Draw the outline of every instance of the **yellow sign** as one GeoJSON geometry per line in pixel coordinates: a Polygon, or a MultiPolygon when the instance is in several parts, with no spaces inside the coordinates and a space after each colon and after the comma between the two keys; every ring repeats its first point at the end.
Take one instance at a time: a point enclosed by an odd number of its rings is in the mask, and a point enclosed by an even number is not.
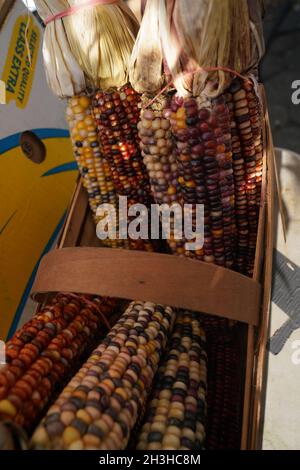
{"type": "Polygon", "coordinates": [[[20,16],[17,20],[14,27],[10,43],[10,46],[6,61],[2,78],[6,85],[6,101],[8,104],[11,100],[15,100],[18,108],[25,108],[29,98],[34,76],[35,68],[38,55],[40,40],[40,32],[38,26],[35,25],[31,17],[24,16],[20,16]]]}
{"type": "Polygon", "coordinates": [[[69,163],[72,158],[72,149],[70,139],[66,138],[50,138],[42,140],[46,147],[46,158],[41,164],[37,164],[26,158],[19,146],[11,149],[0,156],[1,165],[0,182],[0,201],[2,201],[0,209],[0,340],[4,340],[11,328],[13,321],[17,322],[28,296],[35,267],[62,219],[65,212],[74,187],[77,176],[77,171],[68,171],[52,172],[59,167],[69,163]]]}

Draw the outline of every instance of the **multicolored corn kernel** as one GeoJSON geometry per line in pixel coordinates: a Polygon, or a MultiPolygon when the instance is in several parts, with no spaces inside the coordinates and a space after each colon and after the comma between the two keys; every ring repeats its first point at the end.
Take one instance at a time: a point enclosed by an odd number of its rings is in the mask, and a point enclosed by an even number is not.
{"type": "Polygon", "coordinates": [[[52,398],[54,394],[58,392],[68,378],[70,373],[82,355],[90,347],[93,340],[107,332],[109,324],[105,316],[113,314],[117,301],[106,299],[92,298],[81,296],[58,294],[49,305],[44,308],[30,321],[23,326],[7,344],[6,349],[7,364],[0,371],[0,419],[11,421],[30,432],[37,419],[52,398]]]}
{"type": "MultiPolygon", "coordinates": [[[[117,195],[114,187],[108,162],[103,158],[101,146],[99,142],[97,127],[92,112],[92,100],[87,94],[69,99],[67,108],[66,115],[70,130],[74,153],[81,176],[83,185],[88,194],[90,207],[96,224],[100,219],[96,214],[98,206],[102,204],[111,204],[117,208],[117,195]]],[[[113,240],[109,239],[101,242],[105,245],[112,247],[121,247],[128,248],[127,240],[113,240]]]]}
{"type": "Polygon", "coordinates": [[[126,311],[86,362],[65,388],[34,433],[32,439],[33,447],[41,449],[66,449],[71,450],[80,449],[119,450],[126,448],[132,430],[151,390],[151,385],[161,357],[165,349],[169,332],[173,326],[175,314],[170,307],[164,307],[148,302],[132,302],[126,311]]]}
{"type": "Polygon", "coordinates": [[[200,315],[189,312],[181,312],[176,319],[174,329],[170,339],[167,352],[163,359],[154,384],[151,400],[147,407],[145,419],[138,438],[137,449],[142,450],[200,450],[204,448],[205,432],[204,428],[206,417],[206,398],[207,380],[206,373],[207,363],[205,334],[201,326],[200,315]]]}
{"type": "Polygon", "coordinates": [[[242,273],[251,276],[253,272],[260,204],[261,192],[262,170],[263,161],[262,154],[262,141],[260,104],[252,81],[243,81],[236,79],[232,84],[226,96],[226,98],[231,110],[231,130],[233,137],[233,149],[235,196],[236,201],[235,206],[237,230],[237,269],[242,273]]]}
{"type": "Polygon", "coordinates": [[[195,221],[196,204],[204,204],[204,246],[199,251],[189,255],[201,260],[218,264],[222,266],[232,267],[234,262],[234,232],[235,228],[234,217],[234,194],[232,180],[232,155],[230,143],[230,118],[229,111],[222,97],[208,103],[206,108],[195,98],[182,98],[174,96],[171,103],[171,112],[170,119],[174,136],[176,140],[176,154],[178,166],[179,181],[183,204],[193,204],[192,220],[195,221]]]}
{"type": "Polygon", "coordinates": [[[206,334],[207,342],[206,346],[208,359],[207,368],[207,418],[205,423],[206,437],[205,448],[209,450],[223,450],[236,449],[240,448],[242,405],[243,407],[242,399],[243,395],[242,391],[243,373],[241,366],[241,346],[236,329],[238,325],[232,326],[228,320],[208,315],[201,315],[201,321],[206,334]]]}
{"type": "MultiPolygon", "coordinates": [[[[98,91],[93,100],[93,114],[96,120],[99,137],[103,151],[103,155],[107,162],[112,176],[114,187],[118,196],[126,196],[129,209],[134,204],[140,203],[149,206],[151,202],[151,196],[149,180],[146,169],[143,163],[140,151],[137,125],[139,120],[139,95],[129,86],[124,86],[118,91],[104,92],[98,91]]],[[[129,239],[127,248],[153,251],[152,244],[146,240],[137,240],[129,239]]]]}
{"type": "MultiPolygon", "coordinates": [[[[170,121],[165,115],[165,108],[167,108],[168,99],[167,96],[164,100],[160,99],[160,101],[146,108],[141,111],[141,118],[138,124],[139,135],[141,143],[141,149],[144,163],[148,171],[152,194],[156,203],[168,203],[177,202],[179,198],[178,191],[177,169],[176,158],[174,154],[174,143],[172,138],[170,121]]],[[[145,105],[148,103],[144,98],[145,105]]]]}
{"type": "Polygon", "coordinates": [[[140,152],[137,126],[139,119],[139,95],[129,86],[125,86],[118,91],[104,92],[98,91],[95,95],[93,102],[93,111],[97,125],[99,136],[103,149],[103,155],[109,164],[115,188],[118,195],[127,196],[129,205],[139,202],[148,205],[150,201],[150,189],[149,182],[142,159],[140,152]]]}
{"type": "Polygon", "coordinates": [[[86,95],[71,98],[68,103],[66,114],[74,150],[74,154],[77,162],[84,186],[88,192],[91,209],[95,215],[98,205],[105,203],[117,204],[117,196],[114,187],[109,167],[107,161],[103,158],[101,148],[98,139],[98,134],[96,124],[92,112],[91,104],[92,100],[86,95]]]}
{"type": "MultiPolygon", "coordinates": [[[[163,96],[150,106],[142,110],[141,115],[141,119],[138,125],[141,149],[144,163],[147,169],[150,181],[152,196],[156,204],[167,204],[170,206],[174,203],[180,203],[180,188],[178,182],[177,166],[174,143],[171,132],[171,126],[167,109],[168,96],[163,96]]],[[[184,254],[184,240],[176,240],[174,230],[174,218],[177,214],[171,213],[172,218],[170,238],[168,244],[173,252],[179,254],[184,254]]],[[[143,96],[143,102],[145,107],[150,100],[143,96]]],[[[168,230],[169,227],[162,226],[163,230],[168,230]]],[[[161,223],[164,224],[163,218],[161,223]]]]}

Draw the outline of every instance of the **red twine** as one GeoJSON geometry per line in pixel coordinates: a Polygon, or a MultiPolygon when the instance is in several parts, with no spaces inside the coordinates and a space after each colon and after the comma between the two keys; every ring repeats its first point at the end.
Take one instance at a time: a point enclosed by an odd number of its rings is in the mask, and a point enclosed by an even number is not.
{"type": "Polygon", "coordinates": [[[88,7],[99,5],[108,5],[117,3],[120,0],[86,0],[85,2],[81,4],[75,5],[61,12],[51,16],[45,19],[44,23],[47,25],[51,22],[71,15],[76,13],[82,9],[88,7]]]}
{"type": "MultiPolygon", "coordinates": [[[[249,77],[247,77],[232,69],[225,67],[220,66],[212,67],[214,66],[210,67],[200,67],[195,70],[196,71],[190,72],[186,72],[180,75],[182,76],[182,77],[200,72],[206,72],[221,71],[229,73],[234,75],[240,78],[245,81],[250,81],[249,77]]],[[[153,99],[150,100],[146,105],[142,107],[142,109],[146,109],[154,103],[173,83],[173,79],[162,88],[153,99]]]]}

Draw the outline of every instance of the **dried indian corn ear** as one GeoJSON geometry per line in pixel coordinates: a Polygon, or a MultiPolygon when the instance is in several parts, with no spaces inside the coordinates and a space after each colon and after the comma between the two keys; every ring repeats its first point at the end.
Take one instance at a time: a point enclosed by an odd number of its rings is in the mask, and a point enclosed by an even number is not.
{"type": "Polygon", "coordinates": [[[12,421],[28,431],[32,429],[38,418],[53,396],[68,378],[71,371],[93,340],[107,331],[109,324],[105,316],[112,314],[116,305],[116,301],[102,298],[89,299],[81,296],[58,294],[49,305],[45,307],[20,329],[6,345],[6,352],[7,364],[0,370],[0,419],[12,421]]]}
{"type": "Polygon", "coordinates": [[[237,268],[242,274],[252,275],[254,263],[261,193],[262,169],[263,162],[262,153],[262,140],[260,103],[255,91],[254,85],[252,81],[244,81],[236,79],[232,84],[226,96],[227,102],[230,107],[233,156],[233,165],[234,175],[237,236],[237,258],[236,262],[237,268]]]}
{"type": "MultiPolygon", "coordinates": [[[[171,127],[169,119],[164,116],[164,108],[168,99],[163,100],[161,99],[141,111],[141,119],[138,124],[139,136],[141,140],[141,148],[144,163],[148,171],[152,194],[157,203],[171,203],[178,200],[178,193],[177,170],[176,159],[173,150],[173,144],[171,132],[171,127]]],[[[147,99],[143,100],[147,105],[147,99]]]]}
{"type": "Polygon", "coordinates": [[[207,402],[206,437],[205,448],[209,450],[223,449],[237,449],[240,445],[241,419],[242,402],[241,383],[242,372],[240,365],[240,357],[241,351],[236,328],[231,326],[228,320],[208,315],[201,315],[201,322],[205,330],[207,341],[207,354],[208,358],[207,371],[207,402]]]}
{"type": "Polygon", "coordinates": [[[184,98],[174,96],[171,101],[170,112],[170,120],[176,141],[176,158],[178,166],[178,179],[183,204],[193,204],[192,215],[194,225],[195,221],[196,204],[204,204],[204,248],[186,254],[197,259],[232,268],[234,261],[234,236],[235,232],[233,175],[230,133],[230,112],[222,96],[203,104],[197,99],[192,97],[184,98]]]}
{"type": "MultiPolygon", "coordinates": [[[[86,95],[82,95],[69,99],[66,114],[75,156],[81,176],[84,187],[88,194],[89,202],[93,215],[96,224],[102,219],[96,213],[99,205],[104,204],[112,204],[115,208],[117,205],[117,195],[114,187],[108,162],[103,157],[100,143],[99,143],[97,127],[91,109],[91,98],[86,95]]],[[[121,247],[128,248],[128,244],[127,240],[109,240],[102,241],[102,244],[112,247],[121,247]]]]}
{"type": "Polygon", "coordinates": [[[172,327],[175,315],[171,307],[164,307],[148,302],[132,302],[120,319],[63,391],[33,435],[32,444],[35,448],[66,449],[70,450],[81,449],[118,450],[126,448],[132,430],[137,420],[151,389],[152,381],[162,355],[166,346],[168,334],[172,327]]]}
{"type": "Polygon", "coordinates": [[[91,99],[87,95],[83,95],[69,99],[66,113],[75,155],[84,186],[88,193],[90,205],[93,212],[95,215],[98,205],[105,203],[110,203],[116,206],[117,197],[115,192],[109,167],[107,161],[103,158],[100,145],[98,139],[97,127],[91,111],[91,99]]]}
{"type": "MultiPolygon", "coordinates": [[[[167,204],[170,206],[174,203],[180,203],[180,190],[178,182],[177,166],[174,143],[171,132],[171,126],[167,111],[165,111],[169,97],[167,96],[159,97],[152,105],[145,95],[143,98],[143,102],[145,109],[142,110],[140,122],[138,124],[141,149],[144,163],[148,172],[151,187],[151,191],[154,201],[158,204],[167,204]]],[[[168,243],[173,252],[179,254],[184,254],[184,241],[175,239],[174,228],[174,218],[177,214],[171,213],[171,231],[168,243]]],[[[164,231],[169,228],[162,225],[164,231]]],[[[163,218],[161,223],[164,224],[163,218]]]]}
{"type": "Polygon", "coordinates": [[[129,204],[139,202],[147,205],[150,201],[150,191],[149,182],[142,159],[140,152],[137,126],[139,119],[139,111],[138,107],[139,99],[139,95],[129,86],[125,86],[119,91],[104,92],[98,91],[94,97],[93,106],[93,111],[97,124],[99,135],[103,148],[103,154],[109,164],[114,184],[118,195],[127,196],[129,204]]]}
{"type": "MultiPolygon", "coordinates": [[[[144,165],[140,151],[137,125],[139,120],[139,96],[130,86],[126,85],[119,90],[110,91],[106,92],[98,91],[95,95],[93,102],[93,112],[97,125],[98,133],[104,156],[109,166],[115,190],[118,196],[126,196],[129,209],[134,204],[140,203],[149,206],[151,202],[151,197],[149,181],[146,169],[144,165]]],[[[153,251],[151,243],[146,240],[135,240],[129,239],[129,247],[132,249],[143,249],[149,251],[153,251]]]]}
{"type": "Polygon", "coordinates": [[[147,407],[147,411],[138,441],[137,449],[142,450],[198,450],[203,449],[205,436],[204,426],[206,417],[206,363],[207,363],[205,334],[201,326],[200,315],[189,312],[181,312],[176,319],[174,329],[170,339],[167,352],[163,359],[155,381],[151,400],[147,407]]]}

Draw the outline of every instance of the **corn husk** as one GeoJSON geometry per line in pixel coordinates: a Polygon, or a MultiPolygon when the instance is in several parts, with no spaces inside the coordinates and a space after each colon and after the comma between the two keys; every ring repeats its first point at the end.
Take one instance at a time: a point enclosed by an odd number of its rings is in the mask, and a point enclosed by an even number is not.
{"type": "Polygon", "coordinates": [[[179,91],[183,89],[195,95],[203,93],[208,96],[217,96],[229,86],[233,76],[222,71],[201,71],[189,75],[187,72],[200,67],[206,68],[213,67],[225,67],[230,68],[240,73],[245,72],[251,65],[251,47],[249,14],[247,0],[200,0],[196,2],[189,0],[182,2],[178,0],[167,1],[167,7],[161,7],[161,14],[165,16],[166,27],[162,39],[164,54],[179,91]],[[185,77],[180,77],[180,73],[185,73],[185,77]]]}
{"type": "Polygon", "coordinates": [[[137,92],[142,93],[147,93],[152,94],[156,92],[162,87],[164,82],[163,65],[163,54],[160,36],[159,11],[159,6],[162,0],[152,0],[147,3],[141,25],[132,53],[130,64],[130,82],[137,92]]]}
{"type": "MultiPolygon", "coordinates": [[[[80,9],[78,12],[51,22],[45,28],[43,52],[47,80],[52,91],[60,97],[70,97],[78,94],[86,89],[87,84],[105,90],[111,87],[120,87],[128,81],[128,65],[138,28],[138,21],[130,10],[121,0],[117,3],[110,5],[100,5],[80,9]]],[[[82,4],[82,0],[36,0],[36,5],[38,12],[43,20],[74,6],[82,4]]]]}
{"type": "MultiPolygon", "coordinates": [[[[43,45],[43,54],[45,71],[48,84],[53,93],[61,97],[70,97],[80,93],[86,88],[86,82],[84,74],[78,62],[72,53],[64,25],[62,20],[57,20],[48,24],[45,29],[43,45]]],[[[40,16],[44,20],[50,16],[58,13],[70,7],[68,0],[35,0],[36,7],[40,16]]]]}
{"type": "MultiPolygon", "coordinates": [[[[63,20],[72,52],[84,72],[89,78],[91,82],[94,86],[103,90],[107,90],[111,87],[122,87],[128,80],[128,64],[139,26],[138,22],[131,10],[130,10],[122,0],[117,3],[110,5],[98,5],[91,8],[83,8],[77,13],[67,17],[63,20]]],[[[82,4],[82,0],[69,0],[70,6],[82,4]]]]}
{"type": "Polygon", "coordinates": [[[265,46],[263,30],[262,18],[264,14],[264,0],[248,0],[248,5],[250,20],[251,35],[253,39],[251,42],[251,53],[253,66],[252,69],[252,73],[258,77],[258,64],[264,55],[265,51],[265,46]]]}
{"type": "Polygon", "coordinates": [[[227,72],[203,70],[197,72],[200,68],[225,67],[243,73],[252,68],[259,58],[257,53],[254,59],[254,39],[251,33],[248,5],[247,0],[184,0],[154,0],[148,2],[137,40],[131,57],[130,77],[133,85],[138,91],[152,93],[159,91],[162,87],[165,78],[163,66],[165,60],[165,67],[171,75],[179,95],[183,96],[188,95],[214,97],[222,93],[230,84],[234,76],[227,72]]]}

